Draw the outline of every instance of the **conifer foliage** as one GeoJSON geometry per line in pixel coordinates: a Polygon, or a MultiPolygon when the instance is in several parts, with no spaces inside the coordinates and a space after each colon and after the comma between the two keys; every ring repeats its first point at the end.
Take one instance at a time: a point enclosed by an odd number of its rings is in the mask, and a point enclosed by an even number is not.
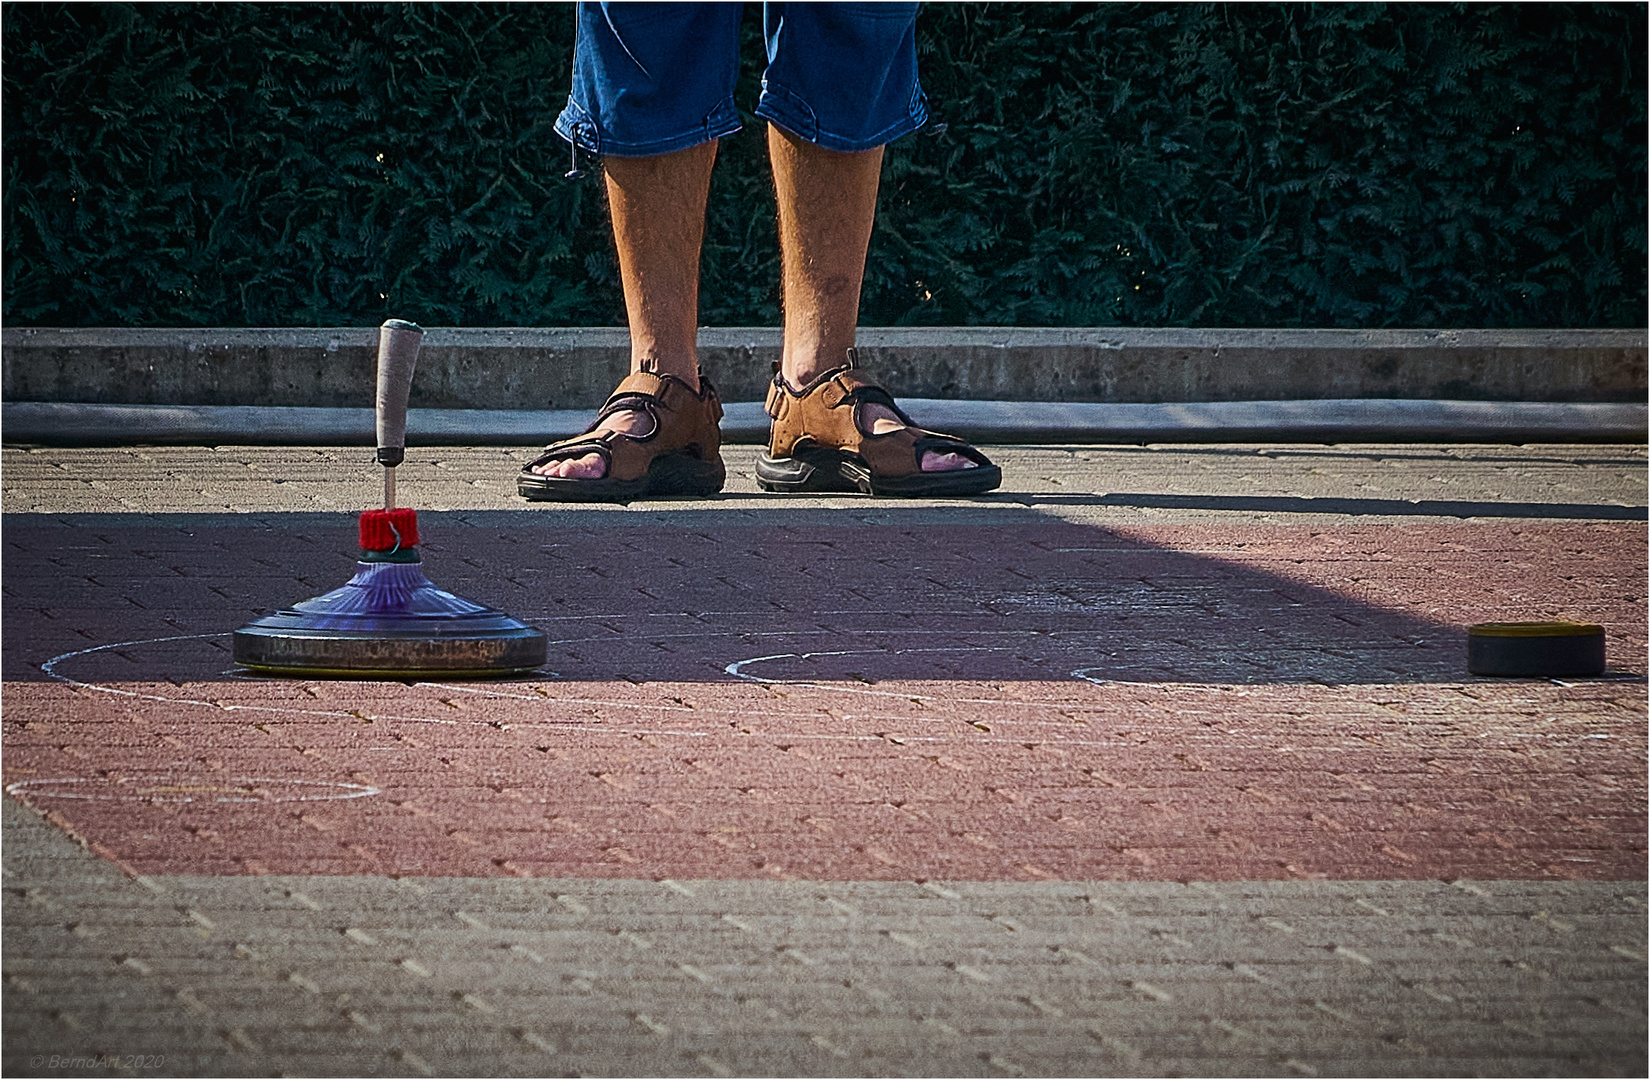
{"type": "MultiPolygon", "coordinates": [[[[865,324],[1284,326],[1643,326],[1646,321],[1646,8],[1642,5],[932,4],[918,16],[919,52],[935,125],[889,147],[861,317],[865,324]]],[[[436,325],[581,325],[622,323],[623,311],[597,174],[568,181],[569,150],[551,128],[568,90],[573,16],[569,5],[6,4],[3,15],[4,317],[9,326],[367,325],[392,314],[436,325]]],[[[779,317],[777,249],[761,122],[748,117],[745,130],[722,141],[706,239],[701,320],[708,325],[773,324],[779,317]]],[[[759,11],[748,5],[739,107],[754,106],[762,61],[759,11]]]]}

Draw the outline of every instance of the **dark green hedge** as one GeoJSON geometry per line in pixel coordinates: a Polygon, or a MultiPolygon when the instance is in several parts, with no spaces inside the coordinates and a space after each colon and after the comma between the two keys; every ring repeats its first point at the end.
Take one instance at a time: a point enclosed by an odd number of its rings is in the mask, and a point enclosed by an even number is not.
{"type": "MultiPolygon", "coordinates": [[[[890,148],[862,315],[865,324],[1300,326],[1643,326],[1646,322],[1645,5],[956,5],[928,5],[918,19],[924,83],[944,132],[911,136],[890,148]]],[[[617,324],[623,316],[597,178],[567,182],[567,146],[550,129],[567,91],[573,11],[566,5],[5,5],[4,10],[4,316],[9,325],[367,325],[391,314],[441,325],[617,324]]],[[[707,234],[702,319],[711,326],[778,322],[777,255],[760,123],[724,141],[707,234]]],[[[740,106],[753,105],[760,61],[758,13],[748,9],[740,106]]]]}

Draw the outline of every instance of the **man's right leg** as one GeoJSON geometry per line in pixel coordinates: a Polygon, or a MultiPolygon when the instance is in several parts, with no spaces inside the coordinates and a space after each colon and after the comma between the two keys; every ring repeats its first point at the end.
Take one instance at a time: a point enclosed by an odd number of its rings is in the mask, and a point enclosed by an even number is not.
{"type": "Polygon", "coordinates": [[[571,93],[554,130],[578,149],[602,158],[632,342],[631,374],[622,382],[592,430],[546,448],[520,475],[517,489],[526,499],[615,501],[666,494],[702,495],[720,489],[723,476],[718,425],[721,407],[713,391],[699,380],[696,351],[698,267],[710,173],[719,137],[740,129],[732,95],[737,78],[741,5],[722,3],[581,3],[577,5],[571,93]]]}
{"type": "MultiPolygon", "coordinates": [[[[709,183],[718,144],[715,140],[670,153],[648,157],[606,157],[604,169],[631,338],[631,372],[647,370],[675,376],[697,392],[699,380],[696,346],[699,267],[709,183]]],[[[601,479],[607,464],[599,454],[590,453],[580,457],[550,461],[532,470],[541,475],[573,479],[601,479]]],[[[644,414],[626,411],[609,415],[596,430],[643,435],[651,424],[644,414]]]]}

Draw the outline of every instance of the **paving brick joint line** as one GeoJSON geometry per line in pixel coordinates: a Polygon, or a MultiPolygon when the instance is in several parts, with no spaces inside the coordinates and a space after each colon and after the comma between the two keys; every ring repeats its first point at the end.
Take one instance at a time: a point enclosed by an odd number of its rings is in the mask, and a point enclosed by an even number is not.
{"type": "Polygon", "coordinates": [[[6,451],[4,1069],[12,1075],[126,1075],[165,1055],[164,1074],[635,1075],[1643,1074],[1645,1070],[1645,479],[1642,447],[1392,447],[1000,448],[1006,495],[979,502],[762,499],[738,449],[726,498],[619,508],[524,508],[506,481],[525,453],[445,448],[409,460],[401,486],[424,508],[426,564],[437,583],[540,624],[553,640],[547,672],[497,684],[248,679],[229,663],[226,632],[256,612],[335,587],[350,568],[347,509],[372,503],[372,474],[338,450],[6,451]],[[1462,671],[1463,627],[1476,620],[1588,616],[1609,632],[1609,675],[1597,680],[1482,680],[1462,671]]]}

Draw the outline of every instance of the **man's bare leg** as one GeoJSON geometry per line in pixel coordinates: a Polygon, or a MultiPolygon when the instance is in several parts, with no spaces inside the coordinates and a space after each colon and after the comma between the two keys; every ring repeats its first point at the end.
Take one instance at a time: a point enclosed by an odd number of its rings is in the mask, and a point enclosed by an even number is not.
{"type": "MultiPolygon", "coordinates": [[[[786,381],[797,390],[823,372],[842,365],[846,351],[854,345],[866,256],[874,219],[883,148],[846,154],[821,148],[770,123],[768,141],[777,194],[780,239],[783,267],[784,333],[781,372],[786,381]]],[[[885,434],[905,426],[893,412],[880,405],[867,405],[861,415],[872,423],[871,434],[885,434]]],[[[975,463],[957,454],[928,452],[922,456],[923,472],[977,467],[975,463]]]]}
{"type": "MultiPolygon", "coordinates": [[[[699,383],[696,346],[699,265],[710,176],[717,149],[715,140],[672,153],[640,158],[606,157],[603,163],[632,344],[631,369],[634,373],[649,361],[656,372],[676,376],[697,390],[699,383]]],[[[600,479],[606,467],[602,456],[592,453],[576,459],[553,461],[535,470],[542,475],[576,479],[600,479]]],[[[646,430],[647,419],[632,411],[611,415],[598,429],[638,435],[646,430]]]]}

